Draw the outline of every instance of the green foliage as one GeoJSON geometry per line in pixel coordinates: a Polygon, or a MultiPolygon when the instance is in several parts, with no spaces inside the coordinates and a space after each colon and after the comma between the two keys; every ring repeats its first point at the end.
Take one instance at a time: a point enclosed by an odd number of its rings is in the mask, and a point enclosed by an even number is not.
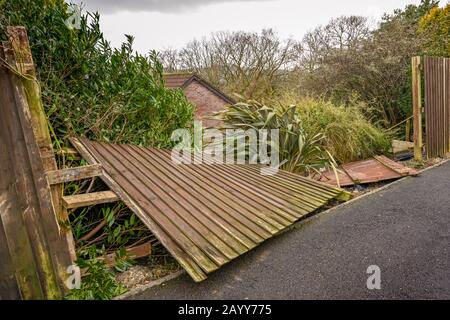
{"type": "MultiPolygon", "coordinates": [[[[429,43],[427,36],[424,32],[420,32],[420,23],[425,15],[439,6],[439,0],[422,0],[418,5],[408,5],[404,8],[395,10],[393,14],[385,14],[380,25],[379,29],[374,32],[374,43],[370,50],[382,55],[378,65],[386,64],[387,75],[394,80],[391,90],[387,91],[388,100],[383,99],[381,106],[390,119],[395,119],[386,123],[390,126],[412,115],[411,57],[423,54],[428,51],[429,43]],[[394,62],[390,67],[389,62],[394,62]],[[379,48],[385,48],[385,50],[379,50],[379,48]],[[396,38],[396,42],[391,40],[396,38]]],[[[383,95],[383,91],[377,92],[377,99],[382,99],[383,95]]],[[[383,85],[377,85],[384,90],[383,85]]]]}
{"type": "Polygon", "coordinates": [[[170,136],[173,130],[189,125],[192,119],[192,106],[181,92],[164,88],[161,64],[158,60],[156,51],[150,52],[148,56],[143,56],[135,52],[132,47],[133,38],[127,35],[127,41],[118,49],[112,48],[104,38],[100,28],[98,14],[87,13],[82,16],[80,29],[69,29],[64,22],[69,16],[66,3],[62,0],[14,0],[0,3],[0,30],[4,30],[7,25],[23,25],[27,27],[33,55],[37,68],[44,102],[44,106],[57,139],[64,141],[69,135],[79,135],[94,139],[122,143],[130,143],[147,146],[171,147],[170,136]]]}
{"type": "Polygon", "coordinates": [[[418,26],[418,21],[431,10],[439,5],[439,0],[421,0],[419,4],[415,5],[411,4],[406,5],[403,9],[398,9],[394,10],[393,14],[385,14],[383,17],[382,22],[380,26],[380,30],[382,30],[389,27],[389,24],[395,22],[393,21],[398,21],[403,24],[407,24],[413,27],[417,30],[418,26]]]}
{"type": "Polygon", "coordinates": [[[125,246],[131,245],[139,241],[144,241],[149,238],[153,237],[144,224],[122,203],[112,205],[105,205],[92,208],[84,208],[74,211],[71,217],[71,224],[74,237],[77,242],[78,251],[80,256],[85,255],[85,251],[94,246],[104,248],[107,253],[111,253],[116,252],[125,246]],[[103,226],[94,234],[90,234],[91,231],[98,226],[103,226]]]}
{"type": "Polygon", "coordinates": [[[424,37],[418,33],[419,21],[423,15],[436,6],[438,1],[423,0],[419,5],[407,5],[404,9],[395,10],[393,14],[384,16],[379,28],[370,31],[367,19],[363,17],[341,17],[330,21],[327,25],[316,29],[305,36],[304,45],[306,53],[304,63],[301,64],[298,76],[300,80],[300,93],[325,98],[337,104],[351,105],[354,101],[354,97],[368,106],[364,112],[376,124],[388,128],[411,115],[411,57],[421,54],[424,47],[424,37]]]}
{"type": "Polygon", "coordinates": [[[324,100],[308,98],[303,98],[295,102],[299,116],[302,121],[304,129],[307,133],[312,134],[316,132],[321,132],[324,136],[323,144],[325,147],[339,163],[344,163],[367,158],[374,155],[388,153],[390,146],[390,136],[382,130],[367,120],[361,111],[367,107],[365,105],[355,104],[345,107],[341,105],[335,105],[324,100]]]}
{"type": "Polygon", "coordinates": [[[350,106],[336,105],[323,99],[301,98],[285,94],[278,103],[279,107],[271,108],[254,102],[240,103],[230,107],[224,112],[218,114],[225,123],[225,127],[246,129],[251,128],[261,129],[266,128],[280,128],[280,140],[281,160],[288,159],[298,159],[298,164],[291,165],[287,164],[284,168],[292,171],[310,171],[312,171],[300,164],[318,163],[312,167],[321,167],[325,159],[335,159],[339,164],[367,158],[374,155],[388,153],[390,149],[390,142],[392,138],[392,134],[374,125],[366,119],[362,111],[367,107],[355,102],[350,106]],[[326,150],[330,153],[331,157],[321,153],[316,154],[307,152],[312,158],[308,159],[299,155],[298,150],[318,150],[313,147],[302,149],[294,145],[294,141],[302,141],[307,146],[321,145],[321,151],[326,150]],[[294,170],[290,167],[297,167],[294,170]]]}
{"type": "MultiPolygon", "coordinates": [[[[229,128],[246,130],[253,129],[259,130],[264,129],[279,129],[279,145],[270,142],[271,152],[278,151],[280,163],[286,162],[279,168],[292,172],[296,172],[308,174],[319,172],[323,168],[335,168],[335,162],[333,158],[322,145],[325,138],[321,132],[310,133],[304,130],[297,108],[293,106],[274,108],[261,104],[255,101],[249,101],[246,103],[237,103],[218,114],[218,118],[224,121],[224,128],[229,128]]],[[[239,139],[239,137],[233,136],[232,139],[239,139]]],[[[235,152],[240,151],[236,148],[235,152]]]]}
{"type": "Polygon", "coordinates": [[[450,4],[447,4],[444,8],[434,7],[425,15],[420,20],[420,25],[419,32],[424,35],[426,39],[425,48],[425,54],[438,56],[449,57],[450,55],[450,4]]]}
{"type": "Polygon", "coordinates": [[[87,273],[81,282],[81,287],[78,289],[73,289],[66,295],[66,299],[71,300],[109,300],[117,296],[126,292],[126,289],[121,285],[117,283],[113,272],[109,270],[103,260],[98,258],[104,253],[102,251],[94,250],[90,250],[87,259],[83,259],[79,258],[76,262],[79,268],[87,273]]]}

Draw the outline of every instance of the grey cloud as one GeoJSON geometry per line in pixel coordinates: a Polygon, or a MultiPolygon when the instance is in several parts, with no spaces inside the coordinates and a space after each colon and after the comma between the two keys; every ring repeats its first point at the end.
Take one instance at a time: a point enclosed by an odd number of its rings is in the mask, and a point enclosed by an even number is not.
{"type": "MultiPolygon", "coordinates": [[[[85,0],[81,2],[87,10],[94,11],[98,11],[101,13],[113,13],[121,11],[140,12],[150,12],[173,13],[177,13],[195,10],[203,6],[221,3],[234,2],[251,2],[274,1],[272,0],[85,0]]],[[[79,3],[79,1],[69,0],[65,1],[70,2],[79,3]]]]}

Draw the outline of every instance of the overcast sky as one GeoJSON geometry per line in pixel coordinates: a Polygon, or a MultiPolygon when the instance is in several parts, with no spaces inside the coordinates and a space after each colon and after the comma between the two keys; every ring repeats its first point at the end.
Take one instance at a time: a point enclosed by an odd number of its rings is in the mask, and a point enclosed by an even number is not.
{"type": "MultiPolygon", "coordinates": [[[[271,0],[83,0],[84,8],[91,11],[98,11],[101,15],[101,27],[106,37],[115,47],[125,40],[124,34],[129,34],[135,36],[135,49],[144,54],[152,49],[179,48],[194,38],[201,38],[215,31],[234,30],[259,31],[263,28],[274,28],[283,37],[292,37],[300,40],[306,32],[321,24],[325,24],[330,18],[342,15],[362,15],[372,17],[374,22],[379,19],[384,12],[389,12],[397,8],[401,8],[410,3],[418,4],[421,0],[271,0]]],[[[65,0],[69,2],[79,3],[79,0],[65,0]]],[[[440,3],[445,4],[448,0],[444,0],[440,3]]]]}

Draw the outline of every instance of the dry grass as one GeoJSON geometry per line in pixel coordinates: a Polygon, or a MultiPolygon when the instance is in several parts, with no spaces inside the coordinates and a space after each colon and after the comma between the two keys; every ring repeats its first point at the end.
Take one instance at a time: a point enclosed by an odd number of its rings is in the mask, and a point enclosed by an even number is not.
{"type": "Polygon", "coordinates": [[[363,106],[359,105],[355,105],[351,107],[337,106],[328,101],[306,97],[297,99],[286,95],[280,102],[281,105],[296,105],[304,130],[310,135],[320,132],[325,136],[324,145],[338,163],[344,163],[367,158],[374,155],[388,153],[390,149],[391,134],[384,131],[366,119],[362,111],[363,106]]]}

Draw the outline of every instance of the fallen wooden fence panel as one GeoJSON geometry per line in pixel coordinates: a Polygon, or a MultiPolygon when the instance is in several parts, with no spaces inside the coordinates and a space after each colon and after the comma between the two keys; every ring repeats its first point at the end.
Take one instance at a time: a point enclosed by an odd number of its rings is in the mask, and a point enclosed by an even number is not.
{"type": "Polygon", "coordinates": [[[260,174],[260,167],[240,165],[176,165],[171,160],[170,151],[126,145],[119,145],[72,139],[72,143],[89,164],[102,164],[104,172],[101,177],[105,182],[136,214],[149,228],[159,240],[186,270],[195,281],[202,281],[210,273],[288,227],[298,220],[333,199],[342,197],[345,191],[297,175],[280,171],[276,176],[265,176],[260,174]]]}
{"type": "Polygon", "coordinates": [[[365,184],[396,179],[400,178],[407,175],[416,175],[418,174],[417,170],[407,167],[384,156],[375,156],[375,157],[365,160],[344,164],[338,168],[338,174],[337,179],[334,170],[325,171],[319,178],[319,180],[328,184],[343,187],[358,184],[365,184]]]}

